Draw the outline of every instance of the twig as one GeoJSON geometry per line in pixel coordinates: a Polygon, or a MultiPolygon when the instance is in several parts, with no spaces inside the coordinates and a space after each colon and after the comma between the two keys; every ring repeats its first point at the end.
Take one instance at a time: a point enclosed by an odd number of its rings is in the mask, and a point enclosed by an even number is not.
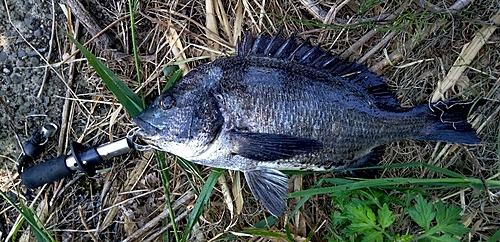
{"type": "MultiPolygon", "coordinates": [[[[445,98],[444,93],[454,86],[459,78],[468,67],[486,42],[496,29],[497,27],[494,25],[486,25],[478,31],[473,39],[462,52],[457,59],[453,65],[444,79],[438,83],[437,87],[431,99],[431,102],[436,102],[440,100],[444,100],[445,98]]],[[[500,24],[500,9],[491,20],[495,24],[500,24]]]]}
{"type": "Polygon", "coordinates": [[[390,32],[376,45],[362,57],[358,60],[359,63],[363,63],[369,58],[376,52],[378,51],[390,41],[391,41],[394,36],[395,36],[397,32],[393,30],[393,31],[390,32]]]}
{"type": "Polygon", "coordinates": [[[458,0],[448,8],[452,14],[457,13],[455,12],[463,8],[472,2],[470,1],[472,0],[458,0]]]}
{"type": "Polygon", "coordinates": [[[224,200],[230,213],[231,218],[234,218],[235,212],[234,214],[234,209],[233,200],[231,196],[227,182],[224,174],[223,174],[219,177],[218,182],[218,183],[220,186],[221,191],[223,195],[224,200]]]}
{"type": "Polygon", "coordinates": [[[369,69],[379,75],[382,74],[384,69],[389,65],[396,62],[400,61],[403,57],[405,53],[409,52],[415,48],[419,43],[426,39],[430,35],[439,29],[443,26],[449,22],[445,20],[437,20],[433,25],[429,27],[427,26],[420,32],[421,34],[412,38],[404,44],[402,48],[395,51],[386,58],[384,60],[380,61],[369,69]]]}
{"type": "MultiPolygon", "coordinates": [[[[122,242],[135,241],[140,238],[145,234],[151,231],[151,229],[158,225],[162,220],[170,216],[168,208],[161,213],[157,216],[151,220],[141,228],[124,240],[122,242]]],[[[178,208],[182,205],[186,203],[190,200],[194,198],[194,194],[190,192],[189,192],[177,200],[172,206],[173,210],[178,208]]],[[[175,220],[181,219],[179,215],[175,220]]],[[[170,224],[170,226],[167,226],[163,229],[166,229],[171,226],[170,224]]],[[[189,211],[185,211],[186,214],[189,211]]],[[[160,234],[164,232],[162,230],[160,234]]],[[[156,236],[152,238],[156,238],[158,236],[156,236]]]]}
{"type": "MultiPolygon", "coordinates": [[[[362,46],[377,33],[378,33],[378,29],[373,29],[366,34],[350,47],[339,56],[342,58],[347,59],[350,55],[356,51],[362,46]]],[[[360,59],[357,61],[360,63],[364,63],[367,59],[381,48],[387,44],[392,38],[396,34],[394,30],[387,35],[376,45],[367,53],[360,59]]],[[[405,10],[409,3],[409,1],[405,1],[395,12],[383,17],[379,16],[382,18],[376,20],[391,20],[395,19],[397,15],[398,15],[405,10]]]]}
{"type": "MultiPolygon", "coordinates": [[[[170,223],[168,224],[160,229],[160,230],[151,235],[149,238],[142,240],[144,242],[155,241],[156,237],[157,238],[168,229],[171,227],[172,227],[172,223],[170,223]]],[[[174,222],[176,223],[182,219],[183,219],[189,215],[189,211],[185,211],[176,217],[174,222]]]]}
{"type": "MultiPolygon", "coordinates": [[[[206,29],[210,31],[205,31],[206,36],[212,39],[220,37],[219,36],[219,35],[216,18],[215,15],[215,11],[217,2],[213,0],[207,0],[205,1],[206,21],[206,29]]],[[[219,45],[217,42],[213,42],[211,48],[219,50],[219,45]]],[[[215,56],[212,52],[211,55],[211,60],[215,60],[215,56]]],[[[206,43],[209,44],[211,43],[206,43]]]]}
{"type": "MultiPolygon", "coordinates": [[[[70,94],[72,91],[71,89],[74,77],[73,72],[74,74],[75,65],[72,61],[69,65],[68,77],[67,82],[67,88],[64,102],[61,115],[61,123],[60,127],[58,148],[57,155],[60,156],[64,153],[66,146],[67,139],[66,138],[67,125],[69,114],[71,100],[69,98],[70,94]]],[[[75,24],[74,31],[74,35],[76,39],[78,35],[79,23],[78,19],[75,24]]],[[[76,48],[76,44],[72,44],[72,52],[75,52],[76,48]]],[[[73,55],[72,59],[76,58],[73,55]]]]}
{"type": "Polygon", "coordinates": [[[478,173],[484,187],[489,201],[493,201],[492,197],[491,196],[492,193],[490,191],[485,180],[483,173],[481,172],[484,168],[480,165],[478,160],[471,154],[467,147],[462,147],[466,152],[472,160],[474,165],[474,170],[478,173]]]}
{"type": "Polygon", "coordinates": [[[300,1],[309,12],[316,18],[322,21],[323,22],[327,14],[327,12],[317,5],[317,1],[311,0],[300,0],[300,1]]]}
{"type": "MultiPolygon", "coordinates": [[[[129,18],[129,14],[127,14],[119,18],[107,26],[103,29],[95,36],[94,36],[83,44],[83,46],[86,46],[103,34],[112,27],[125,19],[129,18]]],[[[67,55],[66,59],[62,60],[61,63],[68,62],[68,60],[75,60],[71,58],[77,55],[80,51],[77,49],[68,56],[67,55]]],[[[126,54],[117,51],[114,51],[113,53],[118,56],[121,54],[121,55],[125,55],[126,54]]]]}
{"type": "MultiPolygon", "coordinates": [[[[455,13],[466,6],[472,2],[469,0],[458,0],[448,8],[446,9],[452,14],[454,14],[455,13]]],[[[433,4],[428,1],[424,0],[418,0],[417,3],[423,8],[427,8],[432,11],[435,12],[440,12],[444,10],[438,6],[433,4]]]]}
{"type": "Polygon", "coordinates": [[[235,15],[234,26],[232,43],[235,45],[237,44],[239,36],[240,36],[242,32],[243,20],[243,13],[242,4],[241,0],[238,0],[238,1],[235,7],[235,15]]]}
{"type": "Polygon", "coordinates": [[[330,10],[325,17],[323,21],[323,23],[328,24],[337,24],[335,21],[337,12],[344,6],[352,0],[345,0],[337,6],[331,8],[330,10]]]}
{"type": "MultiPolygon", "coordinates": [[[[373,29],[359,39],[352,45],[339,56],[343,59],[347,59],[350,55],[356,51],[362,46],[377,33],[379,32],[377,29],[373,29]]],[[[360,62],[361,64],[361,61],[357,61],[360,62]]]]}
{"type": "MultiPolygon", "coordinates": [[[[170,25],[160,20],[155,19],[151,17],[140,11],[138,11],[139,14],[153,22],[167,27],[173,28],[177,31],[180,32],[182,31],[201,39],[214,41],[221,45],[222,45],[229,49],[234,49],[234,45],[228,42],[217,36],[215,37],[211,36],[208,38],[202,36],[186,29],[181,28],[177,27],[174,24],[170,25]]],[[[184,18],[206,32],[210,32],[211,31],[204,26],[192,19],[190,17],[180,13],[178,13],[174,11],[162,10],[163,11],[168,11],[169,14],[176,15],[176,16],[184,18]]]]}
{"type": "MultiPolygon", "coordinates": [[[[47,57],[47,60],[50,60],[52,53],[52,47],[55,34],[55,27],[56,23],[55,14],[55,7],[54,0],[52,0],[52,7],[51,11],[52,15],[52,20],[51,33],[49,43],[49,49],[47,57]]],[[[46,82],[48,78],[48,72],[49,68],[47,67],[45,67],[44,75],[42,79],[42,84],[41,82],[40,87],[37,97],[40,98],[44,88],[46,82]]]]}
{"type": "Polygon", "coordinates": [[[371,71],[377,73],[375,74],[381,75],[386,67],[393,64],[393,63],[398,62],[402,59],[405,53],[409,52],[414,49],[417,45],[428,37],[432,33],[433,33],[447,23],[449,21],[441,20],[436,22],[431,26],[426,26],[421,32],[420,30],[421,35],[415,36],[409,40],[404,44],[402,48],[398,49],[389,55],[388,54],[388,58],[385,58],[374,65],[370,69],[371,71]]]}
{"type": "Polygon", "coordinates": [[[100,34],[102,29],[98,23],[88,12],[79,0],[67,0],[67,3],[71,10],[73,14],[85,27],[89,32],[91,36],[97,36],[99,45],[96,46],[103,51],[110,47],[112,42],[111,38],[106,33],[100,34]]]}
{"type": "Polygon", "coordinates": [[[84,216],[82,206],[80,205],[79,204],[78,209],[81,221],[84,226],[88,232],[88,233],[94,242],[98,242],[98,240],[93,233],[90,232],[91,230],[88,225],[84,216]]]}
{"type": "MultiPolygon", "coordinates": [[[[306,219],[303,214],[303,213],[299,211],[299,212],[295,213],[294,219],[295,223],[296,234],[300,236],[305,236],[307,235],[306,228],[306,219]]],[[[293,181],[293,191],[299,191],[303,189],[303,175],[295,175],[293,181]]],[[[295,199],[295,204],[297,204],[301,200],[298,198],[295,199]]]]}
{"type": "MultiPolygon", "coordinates": [[[[346,19],[336,18],[332,15],[337,13],[336,8],[333,8],[328,12],[322,9],[322,8],[316,5],[317,1],[309,0],[301,0],[301,2],[308,11],[317,19],[324,23],[334,24],[338,26],[342,26],[346,27],[361,24],[359,23],[375,22],[380,21],[387,18],[389,16],[393,13],[383,13],[378,16],[370,18],[361,18],[355,19],[351,18],[347,20],[346,19]],[[327,18],[331,18],[328,21],[327,18]]],[[[337,8],[343,7],[339,5],[337,8]]],[[[347,2],[349,1],[344,1],[347,2]]]]}

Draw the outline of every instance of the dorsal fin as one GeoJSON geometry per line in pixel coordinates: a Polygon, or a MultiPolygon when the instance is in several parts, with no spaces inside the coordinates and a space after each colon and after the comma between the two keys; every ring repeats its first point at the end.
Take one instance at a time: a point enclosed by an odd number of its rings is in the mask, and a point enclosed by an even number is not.
{"type": "Polygon", "coordinates": [[[388,89],[384,79],[369,71],[367,67],[361,64],[344,60],[335,55],[332,55],[327,51],[322,50],[319,46],[312,46],[309,41],[301,42],[296,41],[296,33],[289,38],[282,38],[280,30],[276,35],[270,35],[264,32],[255,37],[248,30],[242,40],[236,47],[236,56],[243,56],[265,57],[291,61],[307,66],[328,72],[329,74],[341,77],[348,82],[358,85],[366,90],[366,92],[374,96],[375,103],[379,108],[393,111],[397,111],[401,109],[399,103],[388,89]]]}

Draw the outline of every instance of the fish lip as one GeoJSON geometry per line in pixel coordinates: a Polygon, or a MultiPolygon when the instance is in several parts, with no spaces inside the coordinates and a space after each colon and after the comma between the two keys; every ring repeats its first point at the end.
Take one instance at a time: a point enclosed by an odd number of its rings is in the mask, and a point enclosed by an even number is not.
{"type": "Polygon", "coordinates": [[[133,119],[133,122],[136,123],[143,132],[149,135],[160,132],[160,130],[155,126],[139,117],[137,117],[133,119]]]}

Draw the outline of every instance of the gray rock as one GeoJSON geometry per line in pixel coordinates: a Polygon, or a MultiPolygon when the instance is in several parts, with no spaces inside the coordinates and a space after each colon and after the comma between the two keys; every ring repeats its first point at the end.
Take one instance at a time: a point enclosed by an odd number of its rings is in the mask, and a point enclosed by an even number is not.
{"type": "Polygon", "coordinates": [[[24,80],[24,78],[20,75],[16,73],[15,72],[12,76],[11,74],[11,81],[16,84],[21,84],[24,80]]]}
{"type": "Polygon", "coordinates": [[[8,58],[8,56],[6,52],[2,51],[0,53],[0,62],[5,62],[8,58]]]}
{"type": "Polygon", "coordinates": [[[19,50],[17,54],[18,58],[24,58],[26,56],[26,52],[23,50],[19,50]]]}
{"type": "Polygon", "coordinates": [[[36,29],[38,30],[35,30],[33,34],[34,34],[35,37],[41,37],[42,35],[43,34],[41,29],[36,29]]]}
{"type": "Polygon", "coordinates": [[[29,62],[30,62],[32,66],[39,66],[40,62],[38,58],[36,57],[31,57],[30,59],[29,57],[29,62]]]}
{"type": "Polygon", "coordinates": [[[24,60],[19,59],[15,61],[17,62],[15,63],[16,67],[25,67],[26,65],[26,64],[24,60]]]}
{"type": "Polygon", "coordinates": [[[5,67],[2,69],[2,72],[7,75],[11,73],[12,72],[9,68],[5,67]]]}

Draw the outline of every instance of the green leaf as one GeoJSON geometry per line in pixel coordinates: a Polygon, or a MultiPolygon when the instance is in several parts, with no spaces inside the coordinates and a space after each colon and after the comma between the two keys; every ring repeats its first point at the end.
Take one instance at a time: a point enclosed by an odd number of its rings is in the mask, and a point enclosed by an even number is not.
{"type": "MultiPolygon", "coordinates": [[[[138,51],[136,38],[135,25],[135,10],[137,6],[138,2],[136,1],[135,0],[133,4],[131,0],[128,1],[129,8],[130,26],[131,34],[132,48],[134,56],[135,71],[136,71],[138,85],[141,86],[142,82],[141,80],[139,56],[138,51]]],[[[141,98],[142,96],[141,103],[141,107],[145,109],[145,105],[143,91],[141,88],[140,92],[141,98]]]]}
{"type": "Polygon", "coordinates": [[[418,196],[416,200],[417,200],[415,206],[409,209],[409,213],[411,217],[419,226],[423,228],[427,231],[431,228],[430,227],[432,221],[435,217],[435,212],[432,203],[426,201],[422,196],[418,196]]]}
{"type": "Polygon", "coordinates": [[[449,177],[456,178],[466,178],[464,175],[454,172],[445,168],[440,167],[433,165],[425,163],[422,163],[422,165],[430,170],[443,174],[449,177]]]}
{"type": "Polygon", "coordinates": [[[135,118],[145,107],[143,101],[115,74],[80,43],[68,34],[68,36],[81,52],[92,66],[96,72],[101,78],[106,85],[129,114],[131,118],[135,118]]]}
{"type": "Polygon", "coordinates": [[[265,229],[263,228],[274,226],[272,225],[276,224],[276,217],[272,216],[269,216],[269,217],[254,224],[254,227],[260,229],[265,229]]]}
{"type": "Polygon", "coordinates": [[[348,220],[346,216],[344,216],[341,212],[337,211],[334,211],[331,216],[332,220],[334,226],[341,226],[346,225],[349,220],[348,220]]]}
{"type": "MultiPolygon", "coordinates": [[[[473,178],[442,178],[430,179],[408,178],[381,178],[379,179],[372,179],[368,180],[364,179],[357,179],[353,180],[343,179],[324,179],[326,180],[340,182],[340,185],[309,189],[290,193],[289,198],[312,196],[320,194],[332,194],[340,192],[350,191],[363,188],[376,188],[399,189],[409,189],[406,187],[402,188],[398,186],[408,185],[412,185],[413,189],[430,189],[434,190],[439,189],[444,189],[466,187],[484,188],[483,182],[481,179],[473,178]]],[[[490,179],[492,180],[485,180],[487,186],[491,189],[500,187],[500,181],[490,179]]]]}
{"type": "Polygon", "coordinates": [[[440,236],[437,236],[435,235],[427,237],[431,242],[460,242],[460,240],[456,238],[452,237],[452,235],[448,234],[444,234],[440,236]]]}
{"type": "Polygon", "coordinates": [[[363,237],[361,241],[364,242],[375,242],[373,241],[379,242],[383,242],[383,233],[379,231],[375,231],[377,232],[372,232],[368,234],[367,234],[363,237]]]}
{"type": "Polygon", "coordinates": [[[403,235],[397,234],[395,237],[394,242],[411,242],[413,239],[413,235],[403,235]]]}
{"type": "Polygon", "coordinates": [[[23,214],[26,220],[30,222],[29,224],[31,229],[35,236],[38,242],[39,241],[46,241],[46,235],[43,231],[43,228],[40,228],[37,223],[35,218],[36,214],[34,214],[34,212],[23,203],[21,201],[20,205],[23,212],[23,214]]]}
{"type": "Polygon", "coordinates": [[[347,226],[348,229],[357,233],[368,234],[375,231],[375,229],[379,227],[376,224],[376,217],[372,210],[369,207],[360,205],[356,206],[351,205],[346,207],[346,214],[347,218],[351,221],[351,224],[347,226]]]}
{"type": "Polygon", "coordinates": [[[441,231],[445,233],[460,236],[462,236],[467,233],[469,229],[464,227],[462,223],[460,223],[460,218],[461,218],[460,214],[462,210],[458,206],[451,205],[447,208],[440,199],[435,205],[436,209],[436,220],[437,224],[436,227],[441,231]]]}
{"type": "Polygon", "coordinates": [[[378,222],[381,226],[383,231],[384,229],[388,227],[394,222],[396,218],[393,214],[392,211],[389,210],[387,203],[384,203],[382,208],[380,209],[378,209],[378,222]]]}

